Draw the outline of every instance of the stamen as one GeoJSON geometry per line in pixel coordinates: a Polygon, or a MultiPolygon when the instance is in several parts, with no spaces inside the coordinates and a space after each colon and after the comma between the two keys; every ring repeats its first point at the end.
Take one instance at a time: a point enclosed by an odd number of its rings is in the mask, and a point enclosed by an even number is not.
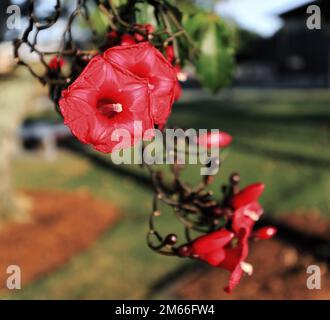
{"type": "Polygon", "coordinates": [[[113,111],[118,112],[118,113],[123,111],[123,109],[122,104],[118,103],[114,104],[113,105],[113,111]]]}
{"type": "Polygon", "coordinates": [[[105,103],[107,104],[102,104],[98,106],[98,110],[104,115],[108,117],[111,117],[118,113],[122,112],[123,111],[123,107],[122,104],[118,103],[105,103]]]}
{"type": "Polygon", "coordinates": [[[246,262],[241,262],[240,265],[243,271],[249,275],[250,276],[252,275],[253,271],[253,266],[250,264],[246,262]]]}
{"type": "Polygon", "coordinates": [[[253,211],[249,210],[245,210],[244,213],[244,215],[248,217],[254,221],[258,221],[259,219],[259,217],[257,213],[253,211]]]}

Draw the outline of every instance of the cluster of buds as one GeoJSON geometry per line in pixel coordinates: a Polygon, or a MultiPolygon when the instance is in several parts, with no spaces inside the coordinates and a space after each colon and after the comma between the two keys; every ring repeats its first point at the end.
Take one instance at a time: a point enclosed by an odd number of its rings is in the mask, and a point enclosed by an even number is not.
{"type": "MultiPolygon", "coordinates": [[[[230,271],[230,277],[228,285],[225,289],[229,294],[239,282],[243,273],[252,274],[253,266],[246,261],[248,256],[250,240],[264,240],[271,239],[276,233],[276,228],[269,226],[263,227],[255,231],[253,229],[255,224],[260,218],[263,213],[263,209],[258,200],[266,187],[261,183],[255,183],[240,189],[240,177],[238,173],[231,174],[228,185],[222,186],[222,197],[220,201],[214,197],[212,192],[205,189],[212,180],[212,176],[206,176],[198,186],[192,188],[181,181],[176,171],[173,187],[166,186],[160,175],[156,175],[157,191],[154,203],[154,210],[150,218],[150,229],[148,235],[148,243],[151,248],[161,254],[192,258],[204,261],[213,266],[230,271]],[[173,210],[185,227],[185,240],[179,244],[179,237],[172,233],[163,238],[156,230],[154,218],[160,215],[156,200],[160,200],[171,206],[173,210]],[[192,231],[196,231],[202,235],[192,238],[192,231]]],[[[216,144],[227,147],[231,140],[231,136],[224,132],[214,136],[201,137],[202,143],[210,147],[216,144]]],[[[174,165],[174,171],[178,169],[174,165]]]]}

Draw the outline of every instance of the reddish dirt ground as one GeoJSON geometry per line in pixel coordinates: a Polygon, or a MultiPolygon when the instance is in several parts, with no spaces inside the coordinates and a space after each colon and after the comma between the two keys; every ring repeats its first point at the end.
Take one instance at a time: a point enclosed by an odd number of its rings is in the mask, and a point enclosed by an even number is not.
{"type": "MultiPolygon", "coordinates": [[[[330,273],[325,262],[318,261],[310,255],[298,250],[293,246],[285,243],[277,239],[262,241],[253,244],[247,262],[251,263],[254,267],[254,274],[250,277],[245,275],[240,284],[231,295],[222,291],[228,280],[229,273],[225,271],[204,265],[200,269],[190,272],[177,281],[168,291],[171,296],[181,299],[291,299],[330,299],[330,273]],[[307,277],[311,275],[306,273],[306,270],[309,265],[318,265],[321,270],[321,290],[309,290],[306,285],[307,277]]],[[[329,222],[316,215],[311,214],[305,215],[292,214],[282,219],[287,222],[287,224],[298,229],[304,228],[304,230],[308,229],[307,233],[329,238],[329,222]]]]}
{"type": "Polygon", "coordinates": [[[8,265],[19,265],[24,272],[22,272],[22,283],[26,284],[64,264],[74,255],[90,246],[103,231],[116,222],[119,216],[119,211],[113,206],[108,203],[94,198],[87,192],[81,192],[77,193],[58,191],[44,191],[40,192],[25,192],[33,199],[34,207],[31,213],[30,221],[23,223],[11,223],[3,227],[0,231],[0,289],[4,289],[8,275],[6,272],[8,265]]]}

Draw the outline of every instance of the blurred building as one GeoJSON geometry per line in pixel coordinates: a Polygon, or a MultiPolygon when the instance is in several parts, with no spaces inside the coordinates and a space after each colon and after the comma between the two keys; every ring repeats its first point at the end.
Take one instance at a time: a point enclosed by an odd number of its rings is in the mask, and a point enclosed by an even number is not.
{"type": "Polygon", "coordinates": [[[238,85],[293,87],[330,87],[330,0],[318,0],[283,13],[279,16],[283,21],[283,26],[273,37],[266,39],[260,38],[253,40],[245,51],[239,54],[238,59],[239,66],[236,81],[238,85]],[[318,5],[321,10],[321,30],[316,29],[312,30],[308,29],[306,22],[310,14],[307,13],[307,8],[313,4],[318,5]]]}

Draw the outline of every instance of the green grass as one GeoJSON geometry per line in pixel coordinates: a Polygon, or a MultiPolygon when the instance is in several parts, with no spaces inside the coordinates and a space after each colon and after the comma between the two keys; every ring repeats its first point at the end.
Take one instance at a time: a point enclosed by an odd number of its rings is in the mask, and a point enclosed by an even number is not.
{"type": "MultiPolygon", "coordinates": [[[[328,103],[330,99],[328,92],[312,93],[288,91],[278,92],[236,91],[236,96],[211,98],[204,94],[187,92],[182,102],[176,105],[171,120],[173,124],[196,128],[217,128],[227,131],[233,135],[235,140],[214,184],[216,191],[221,183],[226,182],[230,173],[237,170],[242,174],[242,185],[257,181],[265,181],[267,189],[261,200],[268,214],[277,215],[299,209],[315,209],[330,218],[330,109],[328,103]]],[[[151,191],[147,190],[142,184],[120,175],[115,171],[106,171],[75,155],[63,153],[55,163],[48,163],[33,157],[18,159],[15,163],[15,179],[18,187],[42,189],[47,188],[74,190],[85,188],[90,190],[97,196],[107,199],[121,207],[124,217],[115,227],[104,234],[94,245],[84,252],[72,258],[70,262],[58,270],[10,296],[11,298],[74,299],[94,298],[109,299],[142,298],[147,296],[152,285],[187,261],[155,255],[145,246],[145,233],[147,229],[147,217],[151,207],[151,191]]],[[[162,218],[162,230],[171,232],[177,229],[176,219],[168,214],[162,218]]],[[[183,174],[191,181],[196,182],[200,179],[198,166],[188,166],[183,174]]],[[[130,172],[140,172],[138,167],[124,166],[130,172]]]]}
{"type": "MultiPolygon", "coordinates": [[[[172,270],[182,261],[158,256],[154,254],[146,247],[145,236],[147,229],[147,216],[151,209],[151,193],[137,184],[132,183],[129,179],[122,178],[94,167],[84,160],[69,154],[61,154],[60,158],[54,163],[41,162],[39,159],[27,158],[16,163],[15,175],[18,187],[29,187],[30,189],[51,188],[68,190],[89,189],[97,196],[117,204],[121,209],[123,214],[121,220],[115,227],[104,234],[95,245],[80,255],[74,258],[64,267],[41,280],[36,282],[12,297],[17,298],[70,299],[103,298],[141,298],[146,295],[153,282],[172,270]]],[[[166,218],[161,221],[170,228],[173,222],[166,218]]]]}
{"type": "MultiPolygon", "coordinates": [[[[328,103],[322,99],[322,94],[319,101],[312,95],[313,99],[308,100],[308,95],[302,102],[298,91],[294,101],[292,93],[289,101],[285,102],[282,94],[278,93],[278,102],[274,96],[272,100],[263,101],[256,95],[255,100],[244,101],[233,99],[229,101],[206,100],[208,99],[188,101],[177,106],[175,114],[175,124],[198,128],[217,128],[227,131],[233,135],[234,141],[229,154],[226,159],[219,175],[220,180],[224,181],[230,172],[237,170],[241,173],[243,184],[255,181],[264,181],[267,188],[262,200],[266,210],[274,214],[281,213],[299,208],[317,208],[322,214],[330,216],[330,109],[328,103]]],[[[189,177],[193,173],[188,169],[189,177]]]]}

